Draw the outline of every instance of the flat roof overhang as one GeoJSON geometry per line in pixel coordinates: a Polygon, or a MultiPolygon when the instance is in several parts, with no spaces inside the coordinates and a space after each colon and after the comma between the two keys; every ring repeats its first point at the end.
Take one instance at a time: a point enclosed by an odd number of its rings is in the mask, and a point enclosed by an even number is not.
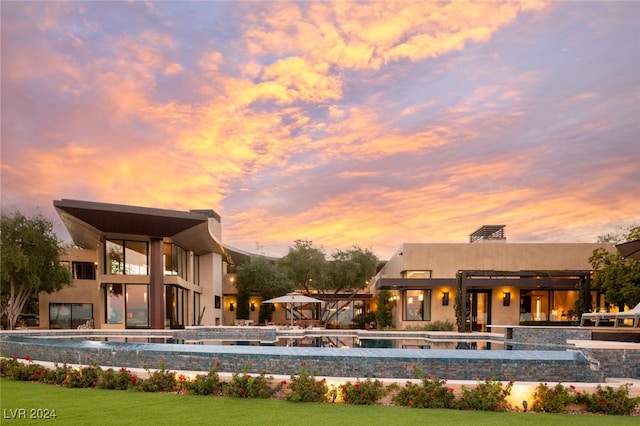
{"type": "MultiPolygon", "coordinates": [[[[500,286],[507,286],[530,289],[575,289],[582,278],[590,276],[590,271],[483,271],[473,270],[475,271],[464,271],[468,276],[464,283],[467,289],[487,289],[500,286]]],[[[412,289],[423,289],[445,286],[453,287],[457,286],[457,278],[426,278],[414,279],[392,278],[382,278],[374,285],[377,290],[387,289],[391,290],[412,289]]]]}
{"type": "Polygon", "coordinates": [[[189,212],[151,208],[63,199],[54,201],[54,206],[68,230],[75,244],[81,247],[94,249],[106,235],[141,236],[155,238],[170,238],[177,244],[186,249],[194,251],[197,255],[210,252],[223,253],[223,249],[221,245],[208,230],[208,216],[199,212],[189,212]]]}

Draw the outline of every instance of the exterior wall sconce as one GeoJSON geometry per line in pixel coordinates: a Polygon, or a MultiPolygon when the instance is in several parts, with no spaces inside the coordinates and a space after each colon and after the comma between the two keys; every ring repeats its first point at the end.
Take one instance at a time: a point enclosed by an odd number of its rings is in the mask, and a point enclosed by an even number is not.
{"type": "Polygon", "coordinates": [[[229,309],[232,313],[234,311],[235,307],[234,303],[230,303],[229,305],[229,309]]]}
{"type": "Polygon", "coordinates": [[[444,306],[448,306],[449,304],[449,292],[443,292],[442,295],[442,305],[444,306]]]}
{"type": "Polygon", "coordinates": [[[252,312],[255,311],[255,303],[251,303],[250,305],[250,309],[252,312]]]}
{"type": "Polygon", "coordinates": [[[397,300],[400,298],[396,295],[394,295],[390,297],[389,300],[390,301],[392,302],[394,307],[397,306],[397,300]]]}
{"type": "Polygon", "coordinates": [[[511,297],[511,293],[509,292],[504,292],[503,295],[503,306],[509,306],[510,304],[511,297]]]}

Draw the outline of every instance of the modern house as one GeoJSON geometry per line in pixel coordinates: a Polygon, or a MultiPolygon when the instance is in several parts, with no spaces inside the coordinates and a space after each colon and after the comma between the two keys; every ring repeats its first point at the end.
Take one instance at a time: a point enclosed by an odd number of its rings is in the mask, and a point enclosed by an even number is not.
{"type": "MultiPolygon", "coordinates": [[[[238,267],[252,255],[222,244],[220,216],[212,210],[179,211],[63,199],[54,201],[54,205],[77,247],[69,248],[61,260],[67,263],[73,275],[72,286],[50,294],[39,293],[40,326],[44,328],[74,328],[88,326],[105,329],[148,328],[152,329],[179,328],[194,325],[235,325],[238,299],[234,281],[238,267]]],[[[333,327],[350,327],[354,316],[374,308],[371,301],[381,289],[391,290],[395,302],[394,325],[398,328],[441,320],[456,321],[455,297],[465,301],[467,329],[486,330],[488,325],[516,324],[529,321],[566,321],[574,318],[576,302],[587,304],[591,273],[588,259],[597,247],[614,251],[614,245],[598,244],[507,243],[503,225],[482,227],[471,235],[469,244],[404,244],[371,280],[368,290],[353,297],[326,301],[332,308],[329,325],[333,327]]],[[[273,304],[273,323],[286,325],[292,319],[321,320],[318,306],[298,306],[293,311],[280,304],[273,304]]],[[[258,323],[261,295],[250,295],[249,322],[258,323]]],[[[591,299],[604,308],[604,299],[594,292],[591,299]]]]}
{"type": "Polygon", "coordinates": [[[396,328],[425,324],[434,320],[456,322],[456,304],[454,299],[457,294],[462,313],[466,318],[464,325],[467,330],[486,331],[488,326],[510,325],[540,321],[556,322],[577,320],[576,306],[581,306],[587,311],[592,309],[592,303],[604,309],[604,296],[590,291],[591,267],[588,261],[594,250],[601,247],[614,252],[615,247],[611,244],[569,243],[506,243],[505,225],[484,225],[470,235],[469,243],[442,244],[436,243],[404,244],[379,271],[372,281],[370,288],[373,294],[383,289],[391,291],[394,302],[394,324],[396,328]]]}

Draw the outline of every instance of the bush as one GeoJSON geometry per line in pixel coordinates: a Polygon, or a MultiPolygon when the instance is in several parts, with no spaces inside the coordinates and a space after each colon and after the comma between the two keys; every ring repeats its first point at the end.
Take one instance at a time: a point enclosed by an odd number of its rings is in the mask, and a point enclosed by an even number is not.
{"type": "Polygon", "coordinates": [[[89,367],[82,367],[77,370],[71,369],[67,372],[66,381],[66,386],[71,387],[83,388],[96,387],[101,373],[102,371],[100,367],[91,366],[89,367]]]}
{"type": "Polygon", "coordinates": [[[469,389],[462,387],[462,395],[460,399],[456,400],[455,408],[466,410],[499,411],[506,411],[510,409],[510,404],[505,400],[510,394],[514,383],[510,381],[505,387],[502,383],[489,378],[485,378],[484,382],[479,382],[475,388],[469,389]]]}
{"type": "Polygon", "coordinates": [[[352,383],[348,381],[340,387],[342,398],[345,403],[359,405],[372,405],[381,398],[387,395],[388,389],[378,380],[373,381],[368,377],[364,382],[359,380],[352,384],[352,383]]]}
{"type": "Polygon", "coordinates": [[[609,386],[603,387],[598,385],[595,393],[591,394],[584,394],[578,397],[578,402],[585,403],[588,411],[595,413],[600,413],[614,415],[627,415],[631,414],[637,405],[640,404],[640,398],[629,398],[629,392],[630,384],[625,384],[616,389],[609,386]]]}
{"type": "Polygon", "coordinates": [[[193,395],[206,395],[215,394],[217,395],[222,394],[224,383],[220,382],[217,370],[219,363],[216,363],[216,367],[212,367],[207,375],[198,375],[192,380],[188,380],[182,375],[178,376],[179,387],[178,392],[183,390],[187,393],[193,395]]]}
{"type": "Polygon", "coordinates": [[[455,325],[447,320],[445,321],[434,321],[425,325],[421,326],[409,326],[404,328],[405,331],[455,331],[455,325]]]}
{"type": "Polygon", "coordinates": [[[135,388],[139,381],[137,377],[131,373],[131,371],[123,367],[116,372],[111,368],[102,371],[97,382],[97,387],[102,389],[125,390],[135,388]]]}
{"type": "Polygon", "coordinates": [[[247,373],[247,367],[245,367],[245,372],[241,375],[237,372],[233,374],[231,382],[228,383],[226,389],[229,396],[241,398],[270,398],[281,389],[282,384],[278,384],[276,387],[272,388],[263,371],[259,376],[253,377],[247,373]]]}
{"type": "Polygon", "coordinates": [[[537,387],[533,395],[534,399],[532,410],[538,412],[559,413],[563,413],[567,411],[569,405],[576,402],[575,386],[566,387],[559,383],[555,387],[550,388],[545,384],[540,383],[537,387]]]}
{"type": "Polygon", "coordinates": [[[327,398],[328,388],[325,380],[317,381],[314,375],[310,374],[306,368],[306,363],[302,362],[302,367],[296,376],[291,376],[290,392],[286,397],[286,401],[299,402],[327,402],[327,398]]]}
{"type": "Polygon", "coordinates": [[[146,370],[150,376],[146,379],[140,381],[138,385],[138,389],[145,392],[171,392],[176,391],[178,386],[175,372],[167,370],[164,364],[161,364],[160,369],[150,373],[149,369],[146,370]]]}
{"type": "Polygon", "coordinates": [[[446,381],[431,377],[426,378],[419,368],[414,367],[416,374],[421,380],[421,385],[419,385],[407,382],[404,388],[399,390],[397,394],[392,398],[392,402],[396,405],[418,408],[453,408],[455,397],[453,393],[453,389],[446,386],[446,381]]]}

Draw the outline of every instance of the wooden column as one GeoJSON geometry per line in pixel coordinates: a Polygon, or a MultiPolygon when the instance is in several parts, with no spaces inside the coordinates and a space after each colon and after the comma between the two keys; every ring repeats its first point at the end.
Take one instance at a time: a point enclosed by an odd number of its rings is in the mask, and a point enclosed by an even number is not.
{"type": "Polygon", "coordinates": [[[165,316],[164,311],[164,286],[163,247],[163,242],[162,238],[151,238],[150,247],[150,287],[149,291],[150,323],[152,329],[165,329],[164,320],[165,316]]]}

